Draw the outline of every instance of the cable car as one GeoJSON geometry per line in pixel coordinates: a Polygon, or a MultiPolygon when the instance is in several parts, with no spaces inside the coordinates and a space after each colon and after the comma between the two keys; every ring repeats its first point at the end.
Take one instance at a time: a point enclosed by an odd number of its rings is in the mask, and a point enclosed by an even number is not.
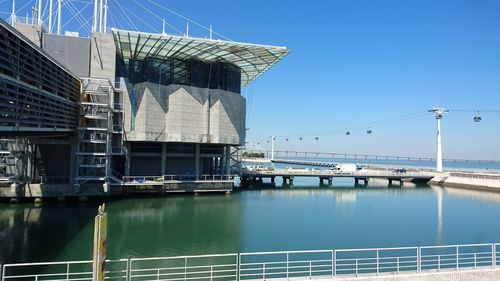
{"type": "Polygon", "coordinates": [[[315,140],[319,140],[319,137],[315,137],[315,140]]]}
{"type": "Polygon", "coordinates": [[[350,135],[350,132],[348,131],[346,131],[345,135],[350,135]]]}
{"type": "Polygon", "coordinates": [[[300,136],[299,140],[303,140],[302,136],[301,138],[300,136]]]}
{"type": "Polygon", "coordinates": [[[289,141],[288,137],[287,139],[286,137],[286,141],[289,141]]]}
{"type": "Polygon", "coordinates": [[[479,114],[479,110],[478,113],[473,119],[474,122],[481,122],[482,119],[480,115],[479,114]]]}
{"type": "Polygon", "coordinates": [[[370,129],[368,129],[367,132],[367,134],[372,134],[372,130],[370,129]]]}

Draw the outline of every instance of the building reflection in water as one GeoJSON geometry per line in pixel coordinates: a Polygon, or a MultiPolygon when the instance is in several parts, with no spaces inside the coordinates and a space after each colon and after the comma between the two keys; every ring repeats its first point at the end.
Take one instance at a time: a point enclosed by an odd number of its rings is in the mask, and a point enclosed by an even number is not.
{"type": "MultiPolygon", "coordinates": [[[[70,206],[58,205],[36,206],[32,204],[8,205],[4,204],[0,206],[0,263],[24,262],[28,261],[32,262],[52,260],[56,255],[70,241],[88,224],[92,222],[96,207],[85,205],[70,206]]],[[[91,249],[84,253],[91,255],[91,249]]]]}

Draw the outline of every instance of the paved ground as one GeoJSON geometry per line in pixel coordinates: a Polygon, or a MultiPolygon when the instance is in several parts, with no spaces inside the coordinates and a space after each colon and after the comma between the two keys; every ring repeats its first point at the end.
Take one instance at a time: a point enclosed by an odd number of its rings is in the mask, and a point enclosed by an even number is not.
{"type": "MultiPolygon", "coordinates": [[[[348,281],[371,281],[375,280],[390,281],[500,281],[500,268],[496,269],[485,269],[464,271],[442,272],[415,274],[387,275],[383,276],[371,276],[349,277],[336,277],[335,280],[348,281]]],[[[331,278],[311,278],[314,280],[319,281],[332,280],[331,278]]],[[[293,280],[301,280],[301,278],[293,280]]],[[[308,278],[303,280],[310,280],[308,278]]]]}
{"type": "Polygon", "coordinates": [[[337,280],[341,280],[345,281],[349,280],[364,281],[373,280],[396,281],[455,281],[500,281],[500,269],[483,269],[481,270],[475,270],[455,272],[424,273],[419,275],[415,274],[400,275],[378,276],[365,277],[349,278],[336,278],[337,280]]]}

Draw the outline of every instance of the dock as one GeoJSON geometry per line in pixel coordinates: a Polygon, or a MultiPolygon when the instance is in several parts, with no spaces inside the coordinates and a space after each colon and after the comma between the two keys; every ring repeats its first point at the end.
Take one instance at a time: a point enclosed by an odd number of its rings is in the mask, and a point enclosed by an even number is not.
{"type": "Polygon", "coordinates": [[[241,173],[241,178],[242,186],[251,186],[256,183],[262,183],[264,179],[270,179],[271,184],[275,183],[276,177],[280,177],[283,179],[283,183],[293,185],[295,177],[311,177],[319,179],[320,184],[324,184],[326,181],[329,186],[332,186],[334,178],[354,178],[355,183],[358,184],[362,181],[364,185],[367,185],[370,179],[387,179],[390,185],[395,181],[399,182],[400,184],[405,181],[418,182],[427,182],[436,176],[435,172],[422,171],[416,170],[407,171],[403,170],[387,169],[379,168],[381,169],[363,169],[356,171],[346,172],[339,170],[302,169],[267,169],[251,170],[243,169],[241,173]]]}

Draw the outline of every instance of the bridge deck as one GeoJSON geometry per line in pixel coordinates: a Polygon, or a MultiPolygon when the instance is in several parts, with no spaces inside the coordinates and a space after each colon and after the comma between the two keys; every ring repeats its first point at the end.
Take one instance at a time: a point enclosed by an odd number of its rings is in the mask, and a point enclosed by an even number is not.
{"type": "Polygon", "coordinates": [[[254,171],[250,170],[246,170],[242,171],[242,177],[264,178],[275,177],[309,177],[328,178],[341,177],[364,178],[376,178],[399,179],[431,179],[435,176],[435,172],[420,172],[416,171],[404,172],[397,172],[393,170],[379,171],[381,170],[361,170],[353,172],[345,172],[333,170],[319,170],[297,169],[278,169],[276,170],[258,170],[254,171]]]}

